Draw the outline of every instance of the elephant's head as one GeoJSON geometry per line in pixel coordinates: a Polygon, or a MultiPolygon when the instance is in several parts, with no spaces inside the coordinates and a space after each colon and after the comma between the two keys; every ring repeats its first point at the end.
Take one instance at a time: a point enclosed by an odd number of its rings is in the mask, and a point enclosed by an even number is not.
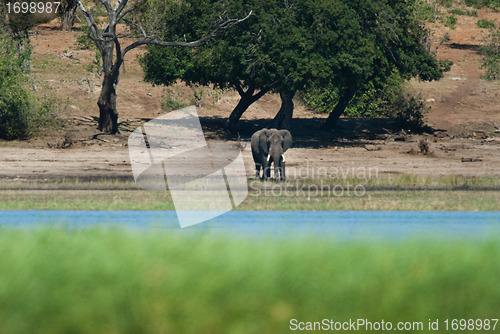
{"type": "Polygon", "coordinates": [[[284,153],[291,147],[292,143],[292,137],[289,131],[285,130],[270,129],[266,129],[261,132],[259,137],[259,141],[261,148],[267,155],[267,160],[269,164],[271,160],[275,162],[275,168],[280,162],[280,160],[284,153]]]}

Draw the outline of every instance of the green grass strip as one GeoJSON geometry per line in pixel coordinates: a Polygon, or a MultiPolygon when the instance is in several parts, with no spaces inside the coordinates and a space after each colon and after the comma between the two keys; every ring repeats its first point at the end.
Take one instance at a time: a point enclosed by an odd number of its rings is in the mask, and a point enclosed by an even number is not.
{"type": "Polygon", "coordinates": [[[498,238],[482,241],[409,240],[388,242],[336,242],[306,237],[287,240],[230,238],[221,236],[158,232],[143,232],[112,228],[98,228],[71,230],[56,228],[25,230],[2,228],[0,232],[0,322],[2,333],[62,333],[197,333],[289,333],[290,320],[307,321],[366,319],[370,321],[416,321],[425,323],[424,330],[414,332],[429,333],[427,320],[464,319],[499,318],[500,302],[500,243],[498,238]]]}
{"type": "MultiPolygon", "coordinates": [[[[246,200],[235,209],[240,210],[453,210],[484,211],[497,210],[500,206],[500,191],[448,191],[420,190],[376,191],[356,192],[340,191],[328,194],[328,190],[319,191],[315,187],[306,192],[299,188],[285,191],[271,187],[266,190],[260,189],[250,191],[246,200]]],[[[174,206],[169,193],[164,191],[110,190],[24,190],[20,191],[10,190],[0,191],[0,209],[41,209],[64,210],[173,210],[174,206]]]]}

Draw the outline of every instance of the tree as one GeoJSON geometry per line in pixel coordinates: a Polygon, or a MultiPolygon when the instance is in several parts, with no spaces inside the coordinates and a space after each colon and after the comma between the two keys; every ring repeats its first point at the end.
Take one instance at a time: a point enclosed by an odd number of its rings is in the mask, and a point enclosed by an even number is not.
{"type": "MultiPolygon", "coordinates": [[[[341,0],[327,1],[300,0],[296,1],[270,0],[248,0],[232,3],[230,10],[233,15],[241,15],[251,8],[254,12],[252,18],[229,31],[224,32],[217,40],[189,52],[176,49],[161,49],[151,46],[141,62],[145,71],[146,79],[157,84],[169,84],[180,78],[189,83],[213,84],[221,88],[234,88],[240,95],[241,99],[229,117],[228,123],[230,128],[234,130],[239,119],[246,109],[267,92],[272,91],[280,94],[282,101],[280,110],[273,121],[274,126],[280,128],[288,128],[293,111],[293,98],[296,92],[312,81],[328,81],[332,76],[332,64],[335,64],[336,46],[328,47],[323,44],[332,42],[339,37],[334,35],[332,41],[327,41],[331,29],[325,26],[326,22],[336,22],[338,29],[348,29],[348,24],[344,9],[345,5],[341,0]]],[[[162,32],[165,37],[179,32],[169,28],[179,26],[171,23],[162,32]]],[[[194,33],[198,29],[194,25],[189,32],[194,33]]],[[[174,15],[163,20],[176,20],[174,15]]]]}
{"type": "Polygon", "coordinates": [[[427,51],[421,42],[426,33],[414,18],[414,0],[349,1],[331,0],[248,0],[234,5],[231,9],[236,13],[252,8],[255,14],[250,20],[225,33],[217,40],[180,56],[177,50],[160,50],[150,46],[142,62],[148,80],[158,83],[170,83],[176,76],[188,82],[234,88],[242,98],[229,117],[230,128],[234,128],[236,123],[248,106],[268,91],[279,92],[282,102],[281,107],[273,121],[273,127],[287,128],[293,113],[293,97],[297,91],[306,89],[312,85],[337,87],[340,97],[325,126],[331,127],[357,93],[372,80],[384,81],[397,70],[404,79],[417,76],[423,79],[439,79],[443,72],[434,56],[427,51]]]}
{"type": "Polygon", "coordinates": [[[67,31],[71,31],[72,28],[76,17],[76,11],[78,7],[78,3],[77,0],[61,0],[60,14],[62,30],[67,31]]]}
{"type": "Polygon", "coordinates": [[[148,0],[121,0],[112,5],[111,0],[93,0],[95,6],[100,5],[104,7],[108,17],[107,25],[102,29],[97,25],[91,12],[87,9],[82,0],[77,0],[77,4],[82,13],[89,27],[89,36],[93,41],[102,57],[103,71],[103,79],[101,92],[97,102],[100,113],[98,130],[107,133],[114,134],[118,132],[118,113],[116,107],[116,89],[119,79],[120,69],[126,54],[131,50],[142,45],[152,44],[164,47],[180,46],[185,47],[193,47],[198,46],[213,38],[218,31],[227,29],[233,25],[243,21],[251,14],[242,19],[220,18],[208,34],[206,32],[195,40],[190,42],[184,41],[165,41],[157,38],[153,29],[155,28],[143,20],[143,13],[147,11],[148,0]],[[116,28],[118,23],[128,23],[132,30],[131,34],[118,34],[116,28]],[[120,39],[126,37],[136,36],[135,32],[140,33],[136,40],[122,49],[120,39]],[[135,14],[131,21],[126,18],[135,14]],[[147,28],[152,28],[149,32],[147,28]]]}
{"type": "Polygon", "coordinates": [[[0,2],[0,35],[2,35],[4,33],[10,33],[10,26],[8,25],[7,14],[7,10],[6,10],[4,2],[0,2]]]}
{"type": "Polygon", "coordinates": [[[375,80],[385,82],[396,71],[401,78],[405,80],[415,77],[428,81],[441,79],[444,70],[449,70],[450,63],[445,61],[441,62],[436,59],[435,54],[429,52],[425,46],[424,41],[428,33],[419,23],[416,17],[416,7],[417,3],[413,0],[389,0],[373,2],[360,0],[349,2],[357,14],[357,21],[359,25],[359,37],[358,41],[363,47],[359,49],[363,52],[354,57],[364,57],[364,62],[352,62],[349,57],[352,51],[345,52],[342,56],[350,60],[343,62],[342,72],[347,74],[340,78],[341,88],[340,99],[331,112],[323,128],[330,129],[334,127],[338,119],[361,88],[371,81],[375,80]]]}

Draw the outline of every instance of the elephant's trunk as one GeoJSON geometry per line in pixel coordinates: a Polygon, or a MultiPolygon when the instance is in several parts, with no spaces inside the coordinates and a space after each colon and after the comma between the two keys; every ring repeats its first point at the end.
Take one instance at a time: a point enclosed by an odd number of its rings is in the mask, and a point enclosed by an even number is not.
{"type": "Polygon", "coordinates": [[[272,155],[272,160],[274,164],[274,176],[276,181],[278,181],[280,178],[280,171],[282,155],[281,152],[276,152],[276,153],[272,155]]]}

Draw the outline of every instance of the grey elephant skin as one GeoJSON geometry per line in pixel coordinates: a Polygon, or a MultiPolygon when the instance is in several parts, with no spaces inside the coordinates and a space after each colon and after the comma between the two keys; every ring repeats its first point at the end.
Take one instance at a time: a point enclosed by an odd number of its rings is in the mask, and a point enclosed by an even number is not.
{"type": "Polygon", "coordinates": [[[285,168],[285,159],[283,154],[292,146],[292,136],[288,130],[267,129],[265,128],[254,133],[251,138],[251,147],[256,170],[256,176],[260,178],[260,170],[263,169],[262,178],[265,179],[270,179],[271,166],[274,162],[274,176],[277,181],[286,179],[285,168]]]}

